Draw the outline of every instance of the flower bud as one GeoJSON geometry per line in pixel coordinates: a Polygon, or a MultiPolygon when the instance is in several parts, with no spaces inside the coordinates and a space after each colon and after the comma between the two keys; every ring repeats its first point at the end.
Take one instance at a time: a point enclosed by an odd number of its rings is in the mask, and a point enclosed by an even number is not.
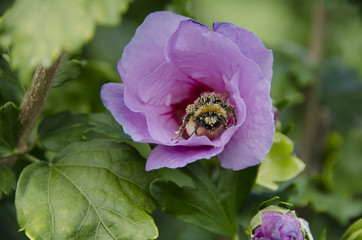
{"type": "Polygon", "coordinates": [[[254,240],[313,240],[312,236],[309,229],[308,223],[303,219],[296,217],[295,212],[288,209],[286,209],[276,206],[270,206],[260,211],[255,215],[251,221],[250,226],[252,230],[251,239],[254,240]]]}

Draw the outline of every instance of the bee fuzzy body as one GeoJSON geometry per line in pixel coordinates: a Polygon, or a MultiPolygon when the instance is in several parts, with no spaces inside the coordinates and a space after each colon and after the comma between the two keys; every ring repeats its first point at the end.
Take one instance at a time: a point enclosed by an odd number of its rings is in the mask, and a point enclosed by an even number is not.
{"type": "Polygon", "coordinates": [[[183,117],[183,122],[178,132],[176,137],[171,140],[177,139],[178,137],[182,135],[185,129],[189,136],[196,135],[196,136],[205,135],[211,138],[218,136],[223,130],[228,128],[229,121],[232,116],[233,120],[233,125],[236,125],[237,119],[234,107],[226,102],[226,100],[219,94],[212,92],[208,92],[210,93],[205,93],[200,97],[192,104],[188,105],[186,109],[186,114],[184,118],[183,117]]]}

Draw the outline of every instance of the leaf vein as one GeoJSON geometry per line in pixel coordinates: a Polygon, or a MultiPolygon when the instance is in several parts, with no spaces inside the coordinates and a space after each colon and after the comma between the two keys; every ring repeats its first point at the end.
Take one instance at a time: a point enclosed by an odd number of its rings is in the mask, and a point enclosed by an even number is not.
{"type": "Polygon", "coordinates": [[[103,221],[103,220],[100,215],[96,206],[86,193],[82,190],[82,188],[78,185],[68,176],[64,173],[60,171],[61,170],[55,167],[53,168],[58,172],[66,179],[72,184],[73,184],[78,191],[82,194],[91,205],[94,209],[99,219],[99,220],[109,234],[113,239],[116,239],[116,237],[111,233],[109,229],[105,224],[103,221]]]}
{"type": "Polygon", "coordinates": [[[54,214],[50,198],[50,185],[52,172],[52,168],[50,168],[49,172],[47,189],[48,195],[48,201],[49,209],[51,216],[51,224],[52,240],[54,237],[55,225],[54,218],[54,214]]]}
{"type": "Polygon", "coordinates": [[[99,222],[97,226],[95,236],[95,240],[97,240],[97,238],[101,224],[101,222],[99,222]]]}
{"type": "Polygon", "coordinates": [[[139,227],[139,224],[126,216],[125,215],[110,208],[103,206],[99,206],[99,208],[109,211],[121,217],[135,225],[139,228],[142,229],[140,225],[139,227]]]}
{"type": "Polygon", "coordinates": [[[119,184],[121,188],[125,194],[125,195],[128,199],[128,200],[134,204],[135,205],[136,205],[130,196],[128,192],[127,190],[126,192],[124,185],[123,187],[123,183],[119,178],[118,180],[119,184]]]}
{"type": "Polygon", "coordinates": [[[214,216],[210,214],[205,210],[204,210],[196,205],[190,204],[192,203],[185,202],[181,200],[179,201],[184,204],[193,208],[194,208],[207,216],[211,219],[212,219],[216,222],[221,223],[219,224],[223,226],[227,229],[228,229],[228,225],[221,221],[219,221],[219,219],[214,216]]]}
{"type": "Polygon", "coordinates": [[[76,238],[77,240],[78,238],[79,233],[85,222],[89,214],[91,205],[89,202],[87,212],[77,231],[76,238]]]}
{"type": "Polygon", "coordinates": [[[40,204],[28,213],[25,221],[23,222],[28,222],[28,221],[31,216],[31,214],[32,214],[37,210],[43,206],[48,204],[48,201],[46,201],[40,204]]]}
{"type": "Polygon", "coordinates": [[[114,175],[119,178],[123,180],[131,183],[137,186],[142,189],[142,190],[147,191],[145,187],[140,184],[136,182],[131,180],[131,179],[126,178],[123,176],[118,174],[108,167],[104,166],[89,165],[83,164],[85,165],[75,164],[70,164],[64,165],[58,164],[58,167],[90,167],[102,169],[107,170],[114,175]]]}
{"type": "Polygon", "coordinates": [[[231,225],[230,220],[228,217],[228,216],[223,207],[218,200],[215,195],[213,190],[203,181],[202,180],[200,177],[196,177],[198,178],[198,181],[200,181],[205,189],[206,189],[209,194],[214,201],[220,212],[224,218],[225,222],[229,223],[223,226],[227,226],[226,230],[227,229],[229,229],[228,226],[231,225]]]}

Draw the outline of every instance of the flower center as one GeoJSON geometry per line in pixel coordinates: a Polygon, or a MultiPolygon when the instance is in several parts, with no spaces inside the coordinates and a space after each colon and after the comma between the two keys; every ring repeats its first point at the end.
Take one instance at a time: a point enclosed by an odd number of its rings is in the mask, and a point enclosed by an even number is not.
{"type": "Polygon", "coordinates": [[[221,96],[221,95],[214,92],[208,92],[203,94],[198,98],[197,98],[193,104],[189,104],[186,109],[186,114],[184,118],[183,117],[183,122],[178,132],[176,137],[171,140],[177,139],[178,137],[182,135],[185,129],[189,137],[193,135],[200,136],[205,135],[211,139],[219,135],[224,130],[228,128],[229,121],[232,116],[233,120],[233,125],[236,125],[237,119],[234,106],[226,102],[226,99],[221,96]]]}

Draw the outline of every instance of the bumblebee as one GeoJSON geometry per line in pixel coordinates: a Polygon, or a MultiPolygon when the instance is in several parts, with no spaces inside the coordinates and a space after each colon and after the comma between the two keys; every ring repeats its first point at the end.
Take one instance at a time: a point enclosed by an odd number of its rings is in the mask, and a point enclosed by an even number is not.
{"type": "Polygon", "coordinates": [[[209,138],[213,138],[219,135],[223,130],[228,128],[229,121],[232,116],[233,120],[233,125],[236,125],[237,119],[234,106],[231,105],[226,102],[226,98],[224,99],[221,95],[214,92],[207,92],[200,96],[194,103],[187,106],[186,110],[186,114],[183,119],[182,124],[179,129],[180,130],[176,132],[177,136],[171,140],[175,140],[182,135],[185,129],[190,137],[194,134],[197,136],[204,135],[208,136],[209,138]]]}

